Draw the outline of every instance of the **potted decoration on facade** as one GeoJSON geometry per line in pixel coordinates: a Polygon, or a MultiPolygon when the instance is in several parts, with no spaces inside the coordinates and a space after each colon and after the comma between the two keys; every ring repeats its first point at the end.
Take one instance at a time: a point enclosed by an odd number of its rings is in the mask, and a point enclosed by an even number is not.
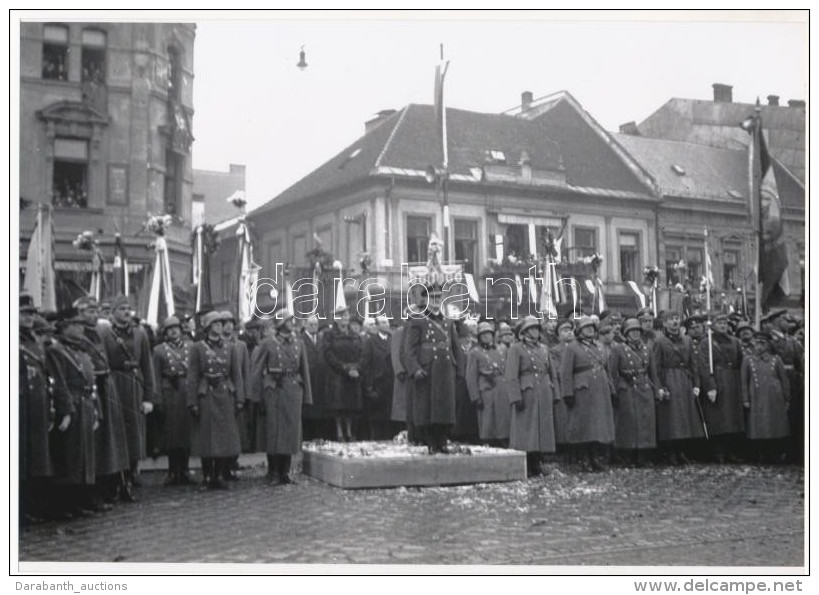
{"type": "Polygon", "coordinates": [[[316,277],[320,276],[322,272],[329,272],[333,270],[333,265],[334,259],[332,254],[325,249],[322,239],[314,233],[313,237],[315,244],[312,250],[305,253],[311,268],[316,277]]]}
{"type": "Polygon", "coordinates": [[[366,276],[369,272],[370,268],[372,265],[372,259],[368,252],[362,252],[359,262],[359,266],[361,267],[361,271],[362,275],[366,276]]]}
{"type": "Polygon", "coordinates": [[[79,234],[72,244],[76,248],[85,251],[91,252],[92,271],[90,285],[88,295],[92,296],[99,301],[102,296],[103,279],[104,269],[104,261],[96,239],[94,237],[94,233],[86,230],[79,234]]]}

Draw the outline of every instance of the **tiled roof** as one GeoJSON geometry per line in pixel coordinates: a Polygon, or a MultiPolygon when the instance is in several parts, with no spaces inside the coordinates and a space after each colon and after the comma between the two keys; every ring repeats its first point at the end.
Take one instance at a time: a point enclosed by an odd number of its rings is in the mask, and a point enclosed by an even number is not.
{"type": "MultiPolygon", "coordinates": [[[[744,147],[749,143],[749,135],[738,126],[744,119],[754,114],[754,104],[672,98],[637,126],[643,136],[693,142],[719,147],[736,149],[744,147]]],[[[762,105],[761,112],[763,125],[772,155],[804,184],[805,178],[805,146],[806,130],[805,123],[806,111],[804,107],[762,105]]]]}
{"type": "MultiPolygon", "coordinates": [[[[451,108],[447,109],[449,165],[452,181],[479,182],[481,177],[473,171],[487,163],[487,151],[502,151],[505,165],[518,166],[525,151],[533,171],[564,171],[568,188],[580,193],[645,198],[653,192],[623,161],[623,157],[603,141],[567,104],[565,108],[559,105],[549,114],[532,120],[501,114],[480,113],[451,108]]],[[[273,199],[253,212],[251,216],[378,175],[421,177],[429,164],[439,168],[443,158],[433,106],[410,104],[273,199]]]]}
{"type": "MultiPolygon", "coordinates": [[[[686,197],[705,199],[715,199],[740,203],[747,202],[750,186],[748,176],[749,169],[747,148],[739,149],[725,149],[689,142],[676,141],[623,134],[612,134],[615,139],[648,170],[665,196],[686,197]]],[[[785,205],[804,208],[804,186],[774,159],[775,173],[780,197],[785,205]]]]}
{"type": "Polygon", "coordinates": [[[615,139],[650,172],[664,195],[669,196],[718,199],[727,201],[746,202],[749,190],[747,151],[742,151],[716,148],[693,143],[650,138],[621,134],[613,134],[615,139]]]}

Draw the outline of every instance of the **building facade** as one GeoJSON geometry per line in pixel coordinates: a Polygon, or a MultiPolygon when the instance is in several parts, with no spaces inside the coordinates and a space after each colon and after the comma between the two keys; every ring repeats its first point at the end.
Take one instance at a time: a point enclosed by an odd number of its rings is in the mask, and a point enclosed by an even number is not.
{"type": "Polygon", "coordinates": [[[147,302],[147,277],[154,255],[148,246],[153,237],[142,229],[148,215],[171,215],[172,223],[166,234],[176,294],[183,300],[190,274],[190,238],[193,179],[191,161],[193,106],[193,60],[195,25],[178,23],[21,23],[20,140],[20,253],[23,260],[35,221],[38,204],[51,206],[55,233],[55,264],[58,286],[88,287],[91,264],[90,255],[73,247],[71,242],[83,231],[92,231],[110,271],[115,234],[120,234],[130,260],[132,304],[142,310],[147,302]]]}

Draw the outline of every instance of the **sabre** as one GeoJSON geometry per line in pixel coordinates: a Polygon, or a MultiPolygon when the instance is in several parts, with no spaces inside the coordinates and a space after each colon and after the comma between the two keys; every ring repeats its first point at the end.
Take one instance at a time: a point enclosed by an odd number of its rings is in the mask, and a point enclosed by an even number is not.
{"type": "Polygon", "coordinates": [[[703,409],[698,396],[694,396],[694,399],[699,419],[703,429],[705,436],[706,440],[710,439],[706,422],[704,415],[703,409]]]}

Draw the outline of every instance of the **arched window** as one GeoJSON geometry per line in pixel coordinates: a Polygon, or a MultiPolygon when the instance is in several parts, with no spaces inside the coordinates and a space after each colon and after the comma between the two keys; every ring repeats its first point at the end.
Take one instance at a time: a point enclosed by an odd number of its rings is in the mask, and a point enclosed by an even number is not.
{"type": "Polygon", "coordinates": [[[105,84],[106,76],[106,49],[107,41],[105,32],[94,29],[83,29],[82,35],[81,78],[82,82],[90,82],[98,84],[105,84]]]}
{"type": "Polygon", "coordinates": [[[68,57],[69,47],[68,43],[69,33],[68,27],[64,25],[54,24],[46,24],[43,29],[42,75],[43,79],[64,81],[68,81],[68,57]]]}

